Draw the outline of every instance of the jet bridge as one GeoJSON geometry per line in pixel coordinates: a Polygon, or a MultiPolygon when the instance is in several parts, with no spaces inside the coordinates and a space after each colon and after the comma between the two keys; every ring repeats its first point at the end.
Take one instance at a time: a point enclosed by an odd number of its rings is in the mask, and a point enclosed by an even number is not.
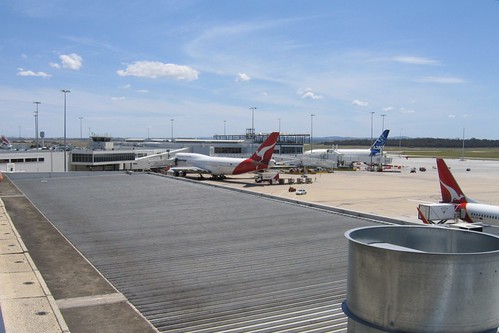
{"type": "Polygon", "coordinates": [[[141,171],[146,170],[166,168],[166,167],[171,166],[172,162],[172,158],[178,153],[183,152],[189,152],[191,148],[185,147],[187,148],[183,148],[170,151],[163,152],[161,153],[148,155],[143,157],[137,158],[135,160],[131,165],[131,171],[141,171]]]}

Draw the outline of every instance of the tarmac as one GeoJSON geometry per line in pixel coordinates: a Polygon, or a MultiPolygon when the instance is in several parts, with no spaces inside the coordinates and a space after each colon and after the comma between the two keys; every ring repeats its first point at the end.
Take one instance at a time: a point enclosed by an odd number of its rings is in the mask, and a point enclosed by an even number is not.
{"type": "MultiPolygon", "coordinates": [[[[223,182],[217,182],[223,186],[228,186],[284,198],[316,203],[351,211],[372,214],[414,223],[423,223],[417,217],[416,207],[422,203],[438,203],[441,199],[441,195],[435,158],[408,158],[393,156],[393,162],[394,168],[386,172],[344,171],[337,170],[332,173],[319,173],[306,175],[313,181],[310,183],[283,185],[256,184],[248,175],[232,176],[223,182]],[[289,192],[289,186],[299,189],[305,189],[308,194],[298,196],[293,192],[289,192]],[[410,173],[411,168],[416,168],[416,173],[410,173]],[[418,171],[422,167],[426,168],[424,172],[418,171]]],[[[461,188],[467,196],[479,202],[494,205],[499,205],[499,161],[450,159],[446,162],[461,188]]],[[[279,178],[304,178],[299,175],[284,174],[279,178]]]]}
{"type": "MultiPolygon", "coordinates": [[[[41,223],[46,218],[26,200],[18,200],[23,194],[7,179],[0,184],[0,308],[4,321],[0,325],[0,332],[69,332],[68,326],[74,327],[71,332],[113,332],[114,327],[106,327],[106,318],[113,317],[122,321],[126,332],[152,332],[156,331],[116,289],[74,248],[65,239],[50,223],[41,223]],[[64,273],[60,276],[43,276],[34,262],[40,262],[64,273]],[[76,312],[88,311],[94,322],[78,323],[79,317],[76,312]],[[72,258],[63,263],[57,260],[61,253],[71,253],[72,258]],[[36,235],[44,234],[40,239],[29,239],[32,228],[40,228],[36,235]],[[11,216],[24,222],[14,227],[11,216]],[[24,240],[34,245],[29,252],[24,244],[24,240]]],[[[289,190],[289,185],[264,185],[255,183],[250,175],[231,177],[218,185],[279,197],[341,208],[349,211],[366,213],[404,221],[418,223],[416,208],[419,203],[437,202],[441,199],[437,172],[434,159],[415,159],[395,158],[393,163],[401,167],[391,172],[341,171],[328,174],[308,174],[313,183],[292,185],[293,187],[306,189],[307,195],[299,196],[289,190]],[[415,174],[408,171],[413,167],[419,169],[415,174]],[[419,167],[426,167],[426,172],[420,172],[419,167]]],[[[499,205],[499,162],[478,160],[446,160],[459,184],[466,195],[484,203],[499,205]]],[[[281,178],[299,177],[299,175],[285,175],[281,178]]]]}

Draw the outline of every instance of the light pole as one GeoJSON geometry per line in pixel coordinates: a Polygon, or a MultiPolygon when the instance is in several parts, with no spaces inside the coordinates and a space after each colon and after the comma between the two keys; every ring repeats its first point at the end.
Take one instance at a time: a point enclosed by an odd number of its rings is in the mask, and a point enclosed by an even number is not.
{"type": "Polygon", "coordinates": [[[80,140],[83,141],[82,136],[82,123],[83,117],[79,116],[81,117],[78,117],[80,122],[80,140]]]}
{"type": "MultiPolygon", "coordinates": [[[[373,111],[369,112],[371,113],[371,138],[370,143],[372,146],[373,142],[373,116],[375,112],[373,111]]],[[[372,154],[370,157],[370,171],[373,171],[373,169],[372,154]]]]}
{"type": "Polygon", "coordinates": [[[170,119],[171,123],[171,142],[173,142],[174,135],[173,128],[174,119],[172,119],[174,118],[170,119]]]}
{"type": "Polygon", "coordinates": [[[225,137],[226,133],[226,120],[224,120],[224,131],[223,132],[225,137]]]}
{"type": "Polygon", "coordinates": [[[66,99],[67,93],[70,93],[70,90],[64,89],[61,90],[61,91],[64,95],[64,142],[63,140],[64,148],[64,172],[68,171],[67,170],[67,161],[66,142],[66,99]]]}
{"type": "Polygon", "coordinates": [[[315,115],[316,114],[312,114],[310,115],[311,119],[311,131],[310,142],[311,150],[311,154],[313,154],[313,118],[315,115]]]}
{"type": "MultiPolygon", "coordinates": [[[[381,147],[380,152],[380,164],[379,166],[381,172],[383,169],[383,157],[383,147],[381,147]]],[[[386,114],[382,114],[380,115],[382,118],[382,133],[384,130],[384,122],[386,114]]]]}
{"type": "Polygon", "coordinates": [[[254,113],[257,108],[255,107],[251,107],[248,109],[252,110],[252,126],[251,128],[252,132],[252,136],[254,140],[255,135],[254,118],[254,113]]]}
{"type": "Polygon", "coordinates": [[[38,113],[39,115],[38,106],[42,103],[38,101],[34,101],[36,102],[32,102],[36,105],[36,110],[34,111],[35,125],[35,132],[36,144],[36,148],[37,150],[39,146],[38,133],[38,113]]]}
{"type": "Polygon", "coordinates": [[[382,118],[382,132],[383,132],[385,128],[384,127],[384,121],[386,114],[382,114],[380,115],[382,118]]]}

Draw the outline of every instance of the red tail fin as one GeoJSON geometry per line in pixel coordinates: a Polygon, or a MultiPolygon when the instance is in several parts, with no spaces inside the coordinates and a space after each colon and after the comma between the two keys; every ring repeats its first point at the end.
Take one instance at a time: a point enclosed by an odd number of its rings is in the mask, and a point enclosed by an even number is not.
{"type": "Polygon", "coordinates": [[[247,159],[242,162],[234,169],[233,174],[238,174],[257,171],[267,169],[273,154],[275,145],[279,136],[279,132],[272,132],[269,136],[260,146],[257,150],[251,157],[247,159]]]}
{"type": "Polygon", "coordinates": [[[437,159],[437,165],[440,183],[441,192],[442,196],[442,202],[447,203],[466,203],[467,201],[466,197],[460,188],[446,164],[443,159],[437,159]]]}
{"type": "Polygon", "coordinates": [[[11,145],[11,144],[7,138],[7,137],[3,135],[1,136],[2,142],[2,144],[8,146],[6,145],[11,145]]]}
{"type": "Polygon", "coordinates": [[[275,145],[279,136],[279,132],[272,132],[268,137],[253,154],[251,157],[251,159],[259,163],[263,163],[268,165],[272,157],[274,150],[275,145]]]}

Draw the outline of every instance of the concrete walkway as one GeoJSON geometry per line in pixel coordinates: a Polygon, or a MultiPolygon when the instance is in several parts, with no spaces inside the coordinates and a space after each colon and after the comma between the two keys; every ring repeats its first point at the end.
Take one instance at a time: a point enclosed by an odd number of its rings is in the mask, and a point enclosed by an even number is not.
{"type": "Polygon", "coordinates": [[[5,332],[29,333],[34,332],[70,332],[51,293],[31,257],[10,218],[1,199],[0,200],[0,304],[5,332]]]}

